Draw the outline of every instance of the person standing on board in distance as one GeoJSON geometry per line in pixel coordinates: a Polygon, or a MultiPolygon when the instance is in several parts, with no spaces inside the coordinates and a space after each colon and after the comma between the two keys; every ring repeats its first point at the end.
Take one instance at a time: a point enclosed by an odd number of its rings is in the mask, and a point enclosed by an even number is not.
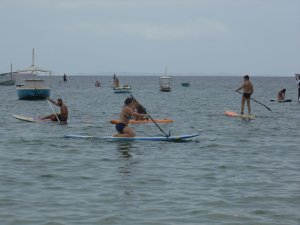
{"type": "Polygon", "coordinates": [[[64,83],[67,83],[67,78],[65,73],[63,76],[63,79],[64,83]]]}
{"type": "Polygon", "coordinates": [[[285,95],[286,89],[283,89],[279,91],[277,96],[277,100],[285,100],[285,95]]]}
{"type": "Polygon", "coordinates": [[[298,86],[298,101],[300,101],[300,75],[297,74],[296,77],[296,82],[298,86]]]}
{"type": "Polygon", "coordinates": [[[117,77],[116,78],[116,74],[113,74],[113,87],[118,87],[119,85],[119,81],[117,77]]]}
{"type": "Polygon", "coordinates": [[[134,112],[134,106],[135,108],[134,99],[129,97],[124,101],[124,105],[120,115],[119,121],[115,126],[115,127],[118,132],[118,134],[113,135],[116,137],[134,137],[135,135],[135,133],[133,129],[128,127],[129,121],[129,120],[132,116],[137,117],[145,117],[149,115],[145,114],[141,114],[134,112]]]}
{"type": "Polygon", "coordinates": [[[249,75],[245,75],[244,77],[244,81],[242,85],[237,89],[236,90],[237,92],[242,89],[243,89],[243,94],[241,102],[241,114],[244,114],[244,106],[246,100],[247,102],[248,112],[250,116],[251,112],[250,101],[250,98],[253,92],[253,86],[249,79],[249,75]]]}
{"type": "Polygon", "coordinates": [[[100,82],[97,80],[96,79],[95,86],[96,87],[100,87],[100,82]]]}
{"type": "Polygon", "coordinates": [[[57,99],[57,102],[54,101],[49,98],[46,99],[48,100],[54,104],[55,105],[59,107],[60,107],[60,113],[56,114],[57,115],[53,114],[40,118],[43,120],[44,119],[51,119],[53,121],[57,121],[57,117],[59,120],[59,121],[66,122],[68,119],[68,109],[66,105],[64,103],[63,105],[63,100],[60,98],[57,99]]]}

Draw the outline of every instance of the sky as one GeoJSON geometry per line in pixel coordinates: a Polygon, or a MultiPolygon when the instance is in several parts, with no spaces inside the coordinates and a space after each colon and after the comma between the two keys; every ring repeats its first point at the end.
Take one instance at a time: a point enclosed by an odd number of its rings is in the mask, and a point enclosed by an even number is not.
{"type": "Polygon", "coordinates": [[[254,76],[292,76],[296,73],[300,73],[300,0],[0,0],[1,11],[0,16],[1,39],[0,44],[0,73],[10,71],[11,62],[14,70],[25,68],[32,64],[32,49],[35,48],[35,65],[50,70],[56,75],[65,73],[69,75],[110,75],[114,72],[118,75],[131,74],[139,75],[164,74],[167,67],[167,75],[240,75],[248,74],[254,76]]]}

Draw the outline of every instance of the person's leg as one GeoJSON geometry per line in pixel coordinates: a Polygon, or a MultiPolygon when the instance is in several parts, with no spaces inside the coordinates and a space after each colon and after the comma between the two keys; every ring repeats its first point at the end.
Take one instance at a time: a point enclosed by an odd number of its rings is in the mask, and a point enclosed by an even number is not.
{"type": "Polygon", "coordinates": [[[51,119],[53,116],[53,114],[43,117],[41,117],[42,120],[47,119],[51,119]]]}
{"type": "Polygon", "coordinates": [[[128,127],[127,125],[123,130],[123,133],[124,137],[134,137],[135,135],[135,133],[133,129],[128,127]]]}
{"type": "Polygon", "coordinates": [[[127,126],[125,126],[122,131],[123,132],[118,131],[119,133],[114,135],[114,137],[134,137],[135,135],[135,134],[134,130],[130,128],[127,126]]]}
{"type": "Polygon", "coordinates": [[[243,95],[241,102],[241,114],[245,113],[244,112],[244,110],[245,98],[243,95]]]}
{"type": "Polygon", "coordinates": [[[250,116],[251,112],[250,99],[251,98],[247,98],[247,101],[248,113],[250,116]]]}

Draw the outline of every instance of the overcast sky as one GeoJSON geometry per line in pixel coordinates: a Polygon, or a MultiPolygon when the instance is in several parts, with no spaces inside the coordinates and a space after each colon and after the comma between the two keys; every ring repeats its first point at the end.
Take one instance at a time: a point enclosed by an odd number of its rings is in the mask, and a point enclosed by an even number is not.
{"type": "Polygon", "coordinates": [[[292,76],[296,73],[300,73],[300,0],[0,0],[1,11],[0,16],[1,37],[0,46],[0,73],[10,71],[11,62],[14,69],[20,69],[32,65],[32,49],[35,48],[35,65],[52,70],[56,74],[83,74],[116,73],[122,76],[125,72],[139,74],[164,73],[167,65],[168,74],[187,75],[191,74],[210,75],[226,74],[239,75],[248,74],[256,76],[271,75],[292,76]]]}

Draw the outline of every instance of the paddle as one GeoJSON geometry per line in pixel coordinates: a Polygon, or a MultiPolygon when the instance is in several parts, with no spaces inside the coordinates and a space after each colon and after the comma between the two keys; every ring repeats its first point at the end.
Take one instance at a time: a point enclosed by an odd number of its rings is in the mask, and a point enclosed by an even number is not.
{"type": "Polygon", "coordinates": [[[56,113],[51,104],[49,100],[47,98],[47,103],[48,101],[49,105],[53,112],[56,117],[57,120],[61,125],[62,123],[59,119],[56,113]]]}
{"type": "MultiPolygon", "coordinates": [[[[272,111],[270,108],[258,101],[250,97],[250,99],[251,99],[261,105],[265,107],[270,111],[272,111]]],[[[243,93],[239,91],[236,91],[239,93],[243,95],[243,93]]]]}
{"type": "MultiPolygon", "coordinates": [[[[150,115],[151,114],[147,113],[149,118],[152,120],[152,121],[159,129],[165,136],[168,140],[170,136],[170,132],[169,130],[169,135],[166,134],[162,129],[154,120],[150,115]]],[[[140,106],[141,104],[134,98],[131,94],[132,99],[136,101],[140,106]]]]}

